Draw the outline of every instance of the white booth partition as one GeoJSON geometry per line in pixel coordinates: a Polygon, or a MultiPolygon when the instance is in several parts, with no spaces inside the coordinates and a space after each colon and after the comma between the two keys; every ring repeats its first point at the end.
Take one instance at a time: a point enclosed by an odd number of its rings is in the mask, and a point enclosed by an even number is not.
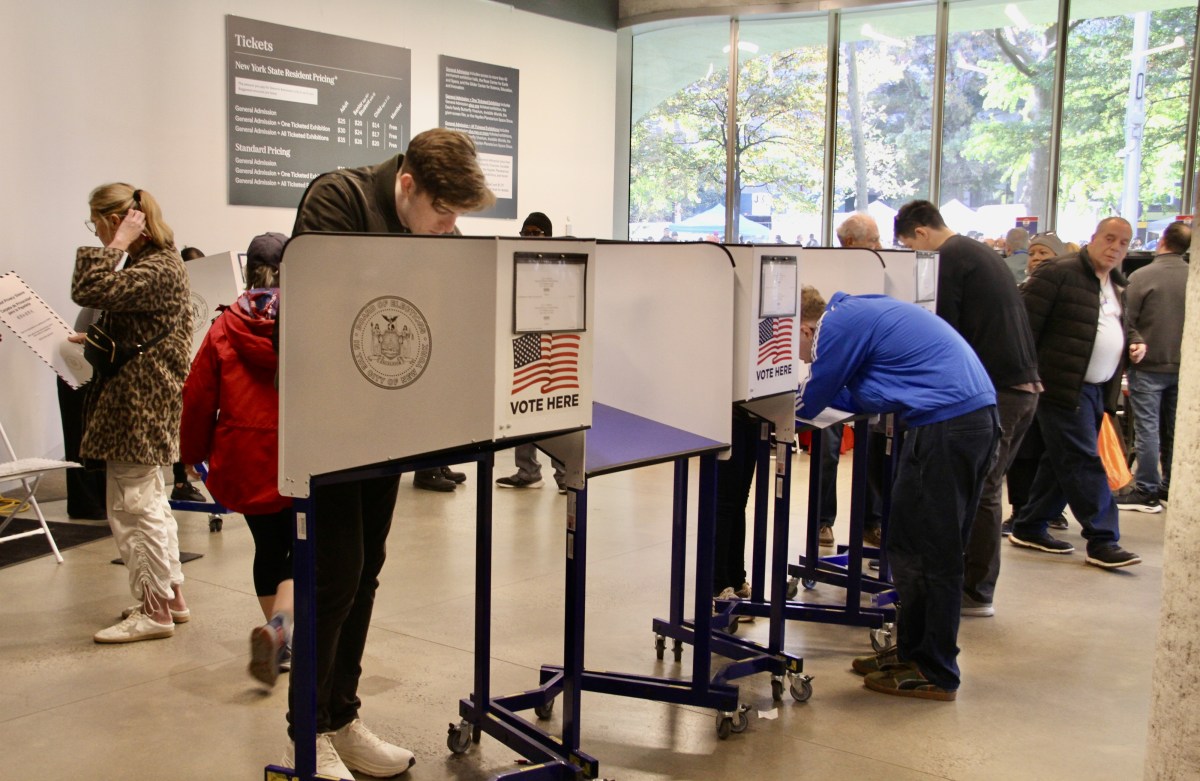
{"type": "Polygon", "coordinates": [[[305,498],[311,475],[506,440],[528,441],[533,435],[584,429],[591,424],[593,243],[566,240],[313,234],[292,238],[285,251],[281,295],[284,305],[280,328],[280,492],[305,498]]]}
{"type": "Polygon", "coordinates": [[[885,293],[895,299],[916,304],[936,314],[939,254],[934,252],[892,249],[879,251],[885,265],[885,293]]]}

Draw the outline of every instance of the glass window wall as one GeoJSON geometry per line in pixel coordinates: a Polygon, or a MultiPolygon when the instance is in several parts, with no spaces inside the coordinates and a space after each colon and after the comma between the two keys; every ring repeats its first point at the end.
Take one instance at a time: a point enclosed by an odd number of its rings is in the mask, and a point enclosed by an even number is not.
{"type": "Polygon", "coordinates": [[[724,209],[726,182],[726,121],[728,106],[730,23],[726,21],[667,28],[634,37],[631,131],[630,212],[630,240],[697,240],[724,235],[724,209]]]}
{"type": "Polygon", "coordinates": [[[1081,244],[1090,238],[1099,219],[1116,213],[1135,225],[1134,248],[1153,246],[1158,235],[1180,212],[1191,71],[1197,5],[1176,0],[1072,0],[1067,53],[1057,222],[1059,235],[1081,244]]]}
{"type": "Polygon", "coordinates": [[[725,238],[726,162],[732,150],[733,204],[739,215],[735,241],[806,243],[821,237],[822,216],[831,212],[834,226],[856,209],[876,217],[885,247],[891,243],[891,216],[902,203],[939,191],[939,205],[952,229],[982,238],[998,238],[1024,218],[1036,218],[1038,230],[1055,229],[1065,241],[1086,242],[1100,217],[1119,213],[1137,226],[1136,243],[1150,249],[1166,224],[1186,209],[1183,191],[1189,105],[1197,5],[1183,0],[1072,0],[1065,55],[1059,52],[1058,4],[1031,0],[951,0],[947,7],[946,73],[941,126],[934,128],[937,4],[933,2],[739,21],[736,138],[727,140],[730,20],[683,23],[634,35],[629,237],[643,240],[725,238]],[[829,16],[839,32],[836,106],[826,106],[829,16]],[[1058,170],[1052,170],[1054,101],[1062,93],[1058,170]],[[941,133],[940,181],[931,187],[931,138],[941,133]],[[1055,77],[1059,56],[1064,58],[1065,86],[1056,93],[1055,77]],[[832,203],[822,202],[831,175],[832,203]],[[837,128],[833,139],[825,138],[829,121],[837,128]]]}
{"type": "Polygon", "coordinates": [[[739,31],[739,67],[737,117],[735,201],[739,206],[738,237],[746,242],[815,243],[820,236],[823,203],[828,34],[827,16],[741,23],[739,31]]]}
{"type": "Polygon", "coordinates": [[[942,135],[940,206],[951,229],[981,239],[1000,239],[1023,218],[1035,218],[1027,223],[1032,232],[1047,226],[1054,74],[1057,51],[1057,5],[1034,0],[1013,3],[1008,0],[969,0],[950,4],[942,135]]]}
{"type": "Polygon", "coordinates": [[[834,210],[834,227],[855,211],[871,212],[879,225],[883,246],[891,246],[892,217],[903,202],[929,196],[933,93],[936,47],[936,6],[928,5],[843,14],[840,21],[840,37],[834,210]]]}

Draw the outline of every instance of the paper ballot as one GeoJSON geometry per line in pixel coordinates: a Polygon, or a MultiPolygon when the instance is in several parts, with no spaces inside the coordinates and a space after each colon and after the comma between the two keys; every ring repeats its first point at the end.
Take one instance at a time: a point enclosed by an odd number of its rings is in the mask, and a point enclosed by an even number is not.
{"type": "Polygon", "coordinates": [[[73,328],[13,271],[0,276],[0,319],[20,340],[72,387],[77,388],[91,379],[93,367],[84,359],[82,346],[66,341],[74,332],[73,328]]]}

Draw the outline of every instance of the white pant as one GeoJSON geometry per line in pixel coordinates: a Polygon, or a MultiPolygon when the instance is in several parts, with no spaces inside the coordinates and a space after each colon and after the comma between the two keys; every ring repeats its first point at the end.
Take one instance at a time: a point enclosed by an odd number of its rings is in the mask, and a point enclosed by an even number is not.
{"type": "Polygon", "coordinates": [[[172,515],[159,466],[108,461],[107,466],[107,496],[109,520],[117,547],[129,571],[130,586],[133,597],[144,601],[147,588],[150,596],[171,599],[175,596],[174,587],[184,581],[180,563],[177,521],[172,515]]]}

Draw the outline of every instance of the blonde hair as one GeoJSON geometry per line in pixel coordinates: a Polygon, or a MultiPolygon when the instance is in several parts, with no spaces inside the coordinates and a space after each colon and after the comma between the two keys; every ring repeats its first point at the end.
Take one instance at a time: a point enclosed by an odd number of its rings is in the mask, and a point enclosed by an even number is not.
{"type": "Polygon", "coordinates": [[[817,289],[811,286],[803,285],[801,293],[801,322],[806,323],[813,323],[819,321],[826,308],[826,302],[817,289]]]}
{"type": "Polygon", "coordinates": [[[496,199],[486,182],[486,178],[479,164],[475,144],[466,133],[439,128],[424,131],[413,138],[405,152],[399,174],[411,174],[418,190],[429,193],[434,206],[462,212],[476,212],[491,207],[496,199]]]}
{"type": "Polygon", "coordinates": [[[107,217],[111,215],[118,215],[122,217],[132,208],[144,212],[146,219],[145,231],[149,241],[160,249],[173,249],[175,245],[173,231],[163,219],[161,209],[156,200],[148,191],[137,189],[128,184],[117,182],[99,186],[92,191],[89,197],[89,206],[94,217],[107,217]]]}

